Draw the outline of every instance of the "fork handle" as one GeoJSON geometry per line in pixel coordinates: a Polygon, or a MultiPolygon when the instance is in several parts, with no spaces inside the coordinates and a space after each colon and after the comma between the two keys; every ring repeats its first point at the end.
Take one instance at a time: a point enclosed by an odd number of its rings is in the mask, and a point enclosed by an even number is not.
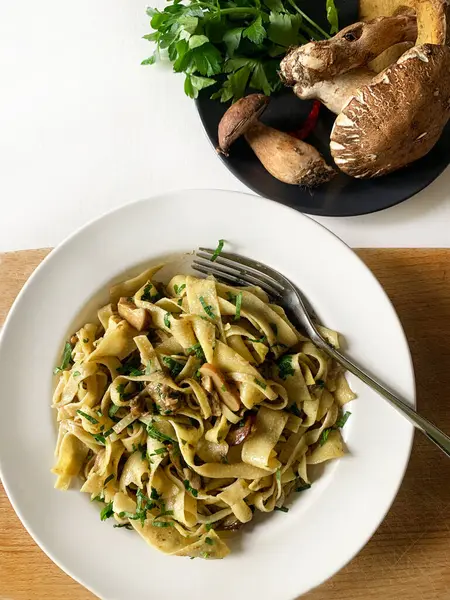
{"type": "Polygon", "coordinates": [[[322,341],[321,348],[330,356],[342,365],[349,371],[365,383],[388,401],[390,405],[400,412],[418,429],[430,440],[442,450],[446,455],[450,457],[450,437],[428,420],[419,414],[410,406],[404,401],[387,389],[361,369],[349,359],[338,351],[322,341]]]}

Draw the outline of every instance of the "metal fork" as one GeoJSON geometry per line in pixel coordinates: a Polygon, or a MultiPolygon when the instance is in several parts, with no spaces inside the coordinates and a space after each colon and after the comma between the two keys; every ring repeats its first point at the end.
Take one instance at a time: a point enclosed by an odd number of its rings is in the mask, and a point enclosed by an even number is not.
{"type": "Polygon", "coordinates": [[[288,279],[273,269],[259,262],[234,254],[222,252],[212,261],[214,251],[206,248],[200,248],[196,253],[196,257],[193,263],[193,268],[203,274],[211,274],[226,282],[241,286],[258,285],[278,302],[282,303],[287,310],[301,324],[307,335],[315,345],[369,386],[405,417],[430,440],[440,448],[450,458],[450,437],[421,415],[403,400],[393,393],[327,342],[320,334],[314,323],[317,319],[312,308],[304,297],[288,279]]]}

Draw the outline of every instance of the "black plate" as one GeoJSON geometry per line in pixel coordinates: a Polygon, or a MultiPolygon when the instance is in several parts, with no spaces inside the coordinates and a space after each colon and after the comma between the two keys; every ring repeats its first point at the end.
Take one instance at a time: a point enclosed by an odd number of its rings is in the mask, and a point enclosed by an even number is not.
{"type": "MultiPolygon", "coordinates": [[[[450,124],[448,124],[439,142],[429,154],[409,167],[378,179],[366,180],[353,179],[340,172],[331,182],[313,190],[285,184],[272,177],[264,168],[243,139],[238,140],[232,148],[229,157],[220,156],[232,173],[251,189],[261,195],[306,213],[325,216],[353,216],[375,212],[395,205],[411,197],[426,187],[442,173],[449,163],[450,151],[450,124]]],[[[299,100],[290,89],[286,89],[274,97],[261,120],[267,124],[286,131],[299,129],[309,113],[312,103],[299,100]]],[[[218,123],[228,106],[209,99],[210,91],[204,90],[197,100],[197,108],[204,127],[211,142],[216,148],[218,123]]],[[[322,107],[319,123],[307,140],[321,152],[329,164],[333,164],[329,149],[330,132],[336,116],[322,107]]],[[[357,0],[338,0],[341,27],[357,21],[357,0]]],[[[317,22],[326,27],[323,10],[326,1],[311,0],[301,5],[317,22]]]]}

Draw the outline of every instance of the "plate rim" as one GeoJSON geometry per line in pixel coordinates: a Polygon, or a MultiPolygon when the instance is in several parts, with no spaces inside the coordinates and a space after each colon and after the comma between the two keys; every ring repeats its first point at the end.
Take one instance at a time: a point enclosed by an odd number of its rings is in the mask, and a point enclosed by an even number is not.
{"type": "MultiPolygon", "coordinates": [[[[273,204],[284,207],[285,211],[293,211],[300,220],[306,220],[313,223],[314,227],[321,229],[323,233],[331,237],[353,255],[384,297],[389,308],[398,325],[398,334],[401,335],[406,352],[405,356],[409,361],[408,367],[412,385],[411,397],[406,400],[415,408],[417,404],[416,384],[414,367],[411,352],[403,326],[392,302],[381,284],[371,270],[350,246],[324,225],[316,221],[309,216],[298,211],[293,208],[270,199],[245,192],[211,188],[184,188],[170,191],[127,203],[108,211],[88,221],[70,234],[56,246],[50,252],[41,262],[26,281],[10,308],[0,333],[0,355],[4,351],[5,339],[5,333],[23,298],[40,274],[71,241],[87,229],[100,222],[105,218],[132,208],[137,205],[150,203],[156,200],[168,200],[173,195],[178,196],[189,193],[248,196],[261,202],[273,204]]],[[[75,574],[70,566],[59,560],[53,551],[48,548],[46,543],[39,534],[35,532],[34,527],[25,515],[15,496],[17,495],[4,477],[2,466],[4,461],[2,454],[0,454],[0,478],[9,501],[25,529],[42,551],[64,572],[81,585],[100,598],[104,598],[95,587],[90,585],[81,577],[75,574]]],[[[398,480],[389,502],[380,519],[370,527],[370,533],[365,540],[352,550],[349,557],[340,562],[340,567],[318,583],[320,585],[335,575],[358,555],[385,519],[395,500],[404,478],[410,459],[414,437],[414,427],[409,423],[408,439],[404,447],[404,459],[402,463],[401,475],[398,480]]]]}

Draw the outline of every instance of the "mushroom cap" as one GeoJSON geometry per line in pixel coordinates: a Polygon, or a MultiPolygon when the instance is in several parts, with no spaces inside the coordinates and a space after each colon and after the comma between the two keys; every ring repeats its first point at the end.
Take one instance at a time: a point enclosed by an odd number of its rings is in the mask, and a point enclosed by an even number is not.
{"type": "Polygon", "coordinates": [[[312,42],[292,49],[281,62],[280,66],[282,79],[286,85],[293,85],[298,82],[302,85],[308,87],[320,81],[329,80],[352,69],[366,65],[377,56],[393,45],[407,41],[415,41],[417,34],[416,17],[409,15],[401,15],[388,17],[379,17],[370,21],[355,23],[343,29],[333,37],[328,40],[312,42]]]}
{"type": "Polygon", "coordinates": [[[374,78],[371,84],[364,86],[349,100],[336,120],[331,135],[330,149],[336,164],[342,171],[353,177],[366,178],[381,176],[405,166],[426,155],[437,142],[450,116],[450,48],[442,45],[425,44],[408,50],[396,63],[374,78]]]}
{"type": "Polygon", "coordinates": [[[266,108],[270,100],[269,97],[262,94],[252,94],[240,99],[235,103],[226,111],[221,120],[218,127],[218,146],[217,150],[227,156],[230,147],[238,138],[247,132],[250,127],[254,124],[266,108]]]}

